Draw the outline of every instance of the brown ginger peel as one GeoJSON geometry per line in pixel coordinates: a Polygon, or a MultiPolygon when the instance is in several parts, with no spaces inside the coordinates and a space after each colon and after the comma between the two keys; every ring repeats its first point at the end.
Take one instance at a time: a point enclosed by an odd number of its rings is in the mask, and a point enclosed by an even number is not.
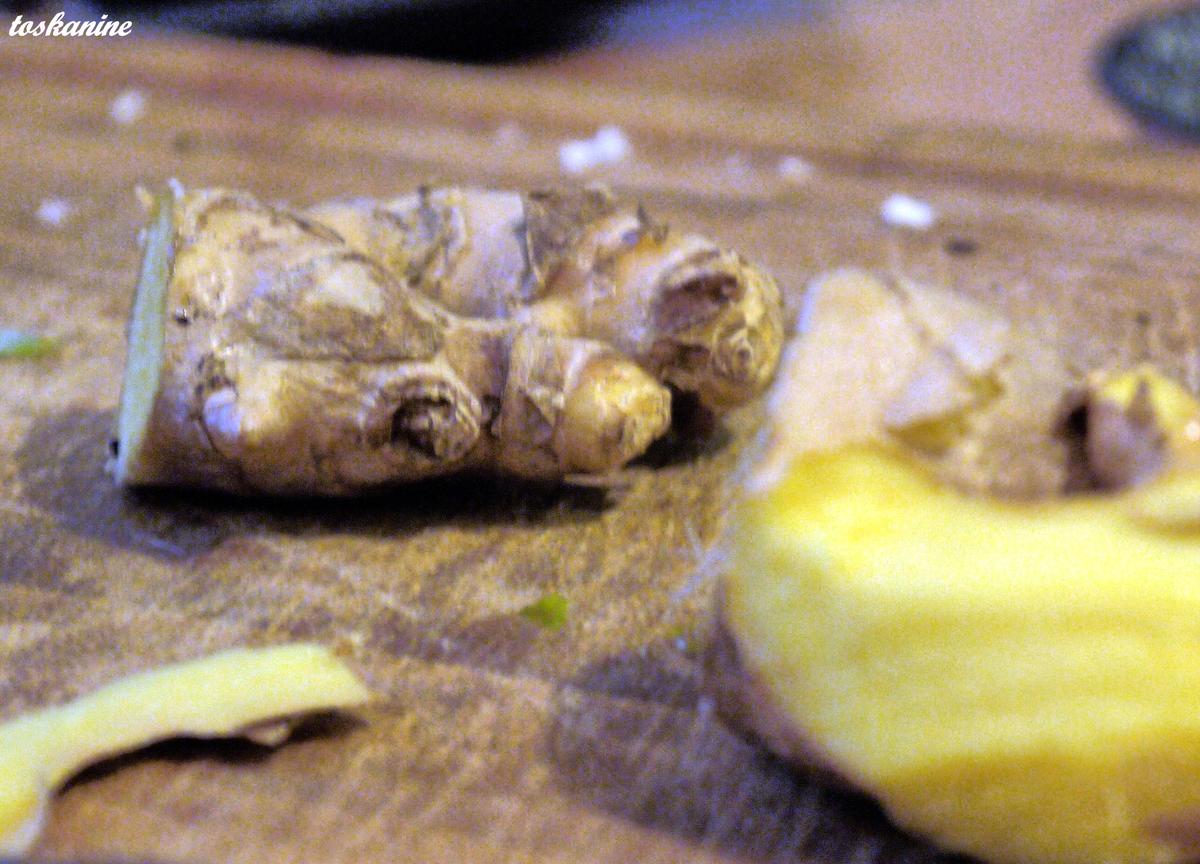
{"type": "Polygon", "coordinates": [[[283,743],[297,715],[361,705],[371,698],[363,684],[324,648],[306,643],[259,649],[236,649],[126,677],[66,704],[29,713],[0,724],[0,855],[21,855],[31,846],[39,832],[52,791],[87,765],[170,737],[243,737],[271,746],[283,743]]]}
{"type": "Polygon", "coordinates": [[[782,303],[774,281],[742,258],[694,235],[678,233],[652,221],[642,209],[597,190],[530,194],[441,187],[390,201],[331,202],[300,211],[264,205],[246,193],[212,189],[163,193],[155,201],[132,320],[115,473],[122,485],[196,485],[238,492],[340,494],[467,469],[491,470],[536,480],[615,471],[643,451],[670,426],[671,390],[692,394],[711,411],[721,412],[759,395],[774,373],[782,340],[782,303]]]}
{"type": "Polygon", "coordinates": [[[763,453],[751,469],[747,493],[733,519],[720,589],[720,632],[707,661],[720,712],[783,755],[876,797],[896,823],[953,851],[1004,864],[1142,864],[1196,860],[1200,834],[1200,589],[1200,472],[1195,458],[1200,408],[1194,396],[1150,367],[1088,377],[1083,384],[1081,440],[1071,441],[1059,422],[1079,386],[1061,361],[1028,367],[1049,349],[1012,325],[955,345],[934,321],[954,322],[966,300],[911,284],[900,304],[886,278],[848,270],[815,283],[827,296],[813,296],[804,334],[781,369],[763,453]],[[1038,445],[1006,456],[1012,465],[997,482],[979,470],[990,458],[978,449],[1002,429],[1038,445]],[[872,368],[881,372],[835,403],[825,375],[843,383],[872,368]],[[1087,491],[1069,495],[1068,482],[1081,466],[1087,491]],[[912,421],[946,427],[911,435],[912,421]],[[841,431],[831,417],[813,412],[841,410],[841,431]]]}
{"type": "Polygon", "coordinates": [[[1084,404],[1088,413],[1086,451],[1094,486],[1104,489],[1133,487],[1129,496],[1131,512],[1149,525],[1164,529],[1192,530],[1200,526],[1200,405],[1188,390],[1146,363],[1136,368],[1119,373],[1097,373],[1089,377],[1084,404]]]}
{"type": "Polygon", "coordinates": [[[1028,498],[1061,492],[1068,482],[1069,444],[1058,435],[1065,393],[1078,384],[1080,375],[1049,346],[982,304],[951,292],[890,275],[847,268],[817,277],[807,288],[797,338],[790,343],[781,376],[768,398],[775,416],[791,415],[793,422],[768,424],[771,445],[763,455],[756,474],[764,478],[790,454],[815,449],[830,449],[852,443],[881,442],[903,445],[952,484],[974,491],[1028,498]]]}

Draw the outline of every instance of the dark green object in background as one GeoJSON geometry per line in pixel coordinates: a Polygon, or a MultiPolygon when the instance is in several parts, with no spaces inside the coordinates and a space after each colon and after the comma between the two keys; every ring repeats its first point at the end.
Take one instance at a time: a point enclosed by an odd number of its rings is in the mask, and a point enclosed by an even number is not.
{"type": "Polygon", "coordinates": [[[1200,6],[1192,5],[1145,18],[1117,34],[1103,49],[1100,62],[1100,77],[1107,88],[1125,108],[1151,127],[1193,139],[1200,139],[1200,6]]]}

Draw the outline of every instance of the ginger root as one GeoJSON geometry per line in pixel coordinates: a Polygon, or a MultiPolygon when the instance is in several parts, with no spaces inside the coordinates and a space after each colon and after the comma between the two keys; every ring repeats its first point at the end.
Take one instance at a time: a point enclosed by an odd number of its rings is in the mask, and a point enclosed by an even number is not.
{"type": "Polygon", "coordinates": [[[40,830],[52,791],[88,764],[172,737],[244,737],[272,747],[285,741],[297,715],[364,704],[371,696],[361,682],[325,649],[308,643],[260,649],[237,649],[131,676],[67,704],[24,715],[0,724],[0,855],[21,855],[31,846],[40,830]]]}
{"type": "Polygon", "coordinates": [[[609,473],[640,454],[669,427],[672,389],[719,413],[762,392],[777,366],[783,330],[781,297],[773,280],[736,254],[655,223],[640,209],[599,190],[530,194],[444,187],[389,201],[332,202],[298,212],[262,204],[246,193],[215,189],[167,192],[153,199],[144,260],[130,328],[130,348],[120,412],[116,479],[122,485],[194,485],[236,492],[340,494],[467,469],[488,469],[534,480],[609,473]]]}
{"type": "Polygon", "coordinates": [[[1195,860],[1200,853],[1200,476],[1200,405],[1189,392],[1151,367],[1088,376],[1081,386],[1052,350],[985,311],[964,318],[962,298],[853,271],[815,282],[805,331],[780,370],[763,452],[750,469],[747,494],[732,521],[719,595],[719,630],[708,658],[710,684],[721,714],[786,757],[877,798],[894,822],[951,850],[1006,864],[1142,864],[1195,860]],[[986,450],[1002,431],[1028,447],[986,450]],[[1074,418],[1074,430],[1063,430],[1063,411],[1074,418]],[[857,379],[861,392],[836,390],[857,379]]]}

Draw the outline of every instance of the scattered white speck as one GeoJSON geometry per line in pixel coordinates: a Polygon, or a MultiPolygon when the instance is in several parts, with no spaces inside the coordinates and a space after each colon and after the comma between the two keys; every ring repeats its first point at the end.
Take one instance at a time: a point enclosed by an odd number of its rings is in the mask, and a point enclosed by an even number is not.
{"type": "Polygon", "coordinates": [[[726,158],[724,164],[725,170],[730,174],[739,177],[743,177],[747,175],[751,172],[751,166],[747,158],[741,153],[734,153],[726,158]]]}
{"type": "Polygon", "coordinates": [[[579,174],[600,166],[616,164],[628,157],[632,150],[632,146],[628,138],[618,126],[607,125],[599,128],[593,138],[569,140],[561,144],[559,150],[560,167],[567,173],[579,174]]]}
{"type": "Polygon", "coordinates": [[[36,212],[37,218],[43,223],[52,227],[61,227],[71,215],[73,208],[69,201],[58,198],[48,198],[41,201],[36,212]]]}
{"type": "Polygon", "coordinates": [[[519,149],[528,145],[530,137],[523,127],[512,121],[508,121],[497,127],[493,135],[495,145],[504,149],[519,149]]]}
{"type": "Polygon", "coordinates": [[[208,395],[202,408],[202,423],[208,436],[223,445],[234,446],[238,445],[241,432],[242,418],[235,391],[228,387],[224,387],[208,395]]]}
{"type": "Polygon", "coordinates": [[[898,193],[890,196],[881,205],[880,216],[885,223],[890,226],[922,231],[929,230],[936,220],[936,213],[932,206],[926,202],[903,194],[898,193]]]}
{"type": "Polygon", "coordinates": [[[185,189],[181,182],[176,177],[172,177],[167,180],[168,189],[170,189],[174,198],[177,199],[183,198],[185,194],[185,189]]]}
{"type": "Polygon", "coordinates": [[[686,639],[682,637],[678,637],[675,641],[675,646],[678,651],[682,653],[686,653],[688,644],[686,639]]]}
{"type": "Polygon", "coordinates": [[[631,149],[631,144],[621,128],[613,125],[607,125],[600,128],[593,140],[601,157],[608,162],[615,162],[624,159],[629,153],[631,149]]]}
{"type": "Polygon", "coordinates": [[[129,125],[135,122],[143,115],[146,105],[146,98],[142,91],[135,89],[127,89],[118,94],[110,104],[109,113],[112,120],[119,125],[129,125]]]}
{"type": "Polygon", "coordinates": [[[815,170],[812,164],[796,156],[785,156],[780,159],[777,166],[777,174],[787,182],[801,183],[811,178],[815,170]]]}
{"type": "Polygon", "coordinates": [[[578,174],[598,164],[594,156],[591,142],[583,140],[571,140],[560,145],[559,152],[560,167],[567,173],[578,174]]]}

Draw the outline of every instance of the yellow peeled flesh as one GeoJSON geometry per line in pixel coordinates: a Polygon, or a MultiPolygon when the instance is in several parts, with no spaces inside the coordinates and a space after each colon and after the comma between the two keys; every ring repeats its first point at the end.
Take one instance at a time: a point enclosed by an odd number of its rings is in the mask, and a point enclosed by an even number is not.
{"type": "Polygon", "coordinates": [[[1184,530],[1194,530],[1200,528],[1200,472],[1188,471],[1167,474],[1147,488],[1138,490],[1132,497],[1131,512],[1150,523],[1165,527],[1174,527],[1184,530]]]}
{"type": "Polygon", "coordinates": [[[232,650],[124,678],[67,704],[24,715],[0,725],[0,855],[21,855],[35,840],[51,792],[87,764],[175,736],[216,737],[239,735],[279,743],[279,735],[257,735],[256,726],[300,714],[366,703],[371,695],[360,681],[324,648],[306,643],[269,648],[232,650]]]}
{"type": "Polygon", "coordinates": [[[1032,503],[970,497],[935,482],[907,456],[866,445],[796,457],[779,483],[746,499],[738,516],[724,589],[726,624],[735,636],[745,665],[799,731],[850,780],[879,799],[895,822],[952,849],[997,862],[1111,864],[1192,860],[1200,854],[1200,526],[1150,520],[1135,506],[1140,497],[1156,494],[1159,480],[1126,492],[1032,503]]]}

